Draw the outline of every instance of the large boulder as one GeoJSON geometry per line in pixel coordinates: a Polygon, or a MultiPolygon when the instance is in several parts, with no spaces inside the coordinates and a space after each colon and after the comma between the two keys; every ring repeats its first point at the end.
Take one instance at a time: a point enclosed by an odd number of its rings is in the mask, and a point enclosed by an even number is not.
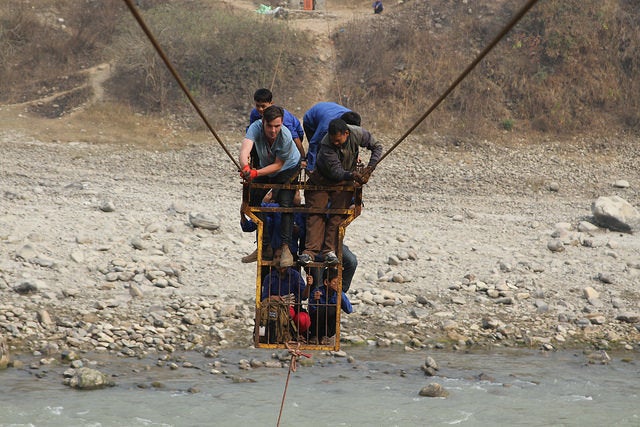
{"type": "Polygon", "coordinates": [[[619,231],[628,233],[632,233],[640,231],[640,214],[637,209],[619,196],[613,196],[611,197],[600,197],[593,202],[591,209],[594,217],[594,221],[599,225],[614,231],[619,231]]]}
{"type": "Polygon", "coordinates": [[[100,389],[109,386],[113,386],[114,384],[106,375],[99,371],[91,368],[81,367],[83,368],[76,369],[72,376],[65,381],[66,384],[73,388],[88,390],[100,389]]]}

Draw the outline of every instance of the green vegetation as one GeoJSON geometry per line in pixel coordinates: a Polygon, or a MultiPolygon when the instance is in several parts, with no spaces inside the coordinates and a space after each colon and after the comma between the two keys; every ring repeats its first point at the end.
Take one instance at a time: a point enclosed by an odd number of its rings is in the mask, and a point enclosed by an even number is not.
{"type": "Polygon", "coordinates": [[[502,121],[501,125],[504,130],[508,131],[512,131],[514,127],[514,121],[511,119],[506,119],[502,121]]]}

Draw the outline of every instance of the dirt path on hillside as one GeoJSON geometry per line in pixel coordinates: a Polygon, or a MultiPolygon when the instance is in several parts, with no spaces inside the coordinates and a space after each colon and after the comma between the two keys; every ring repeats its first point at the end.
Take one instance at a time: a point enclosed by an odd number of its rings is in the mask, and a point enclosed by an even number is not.
{"type": "MultiPolygon", "coordinates": [[[[50,88],[41,96],[33,96],[23,103],[0,106],[0,118],[7,128],[27,131],[36,138],[43,138],[47,140],[85,140],[90,129],[101,129],[103,120],[109,122],[109,118],[97,117],[93,124],[93,118],[80,120],[78,113],[86,111],[92,106],[103,101],[106,93],[103,85],[109,78],[113,69],[111,64],[105,63],[80,71],[74,76],[68,76],[78,84],[50,88]],[[65,126],[58,126],[51,122],[52,118],[60,119],[64,117],[65,126]]],[[[335,51],[331,34],[353,20],[374,18],[370,8],[370,1],[358,1],[353,2],[327,1],[327,9],[315,11],[289,10],[286,19],[287,24],[300,31],[304,31],[314,39],[315,55],[318,60],[313,70],[314,94],[315,99],[327,99],[327,92],[335,76],[335,51]]],[[[259,6],[253,0],[237,0],[224,2],[229,9],[237,9],[248,12],[255,12],[259,6]]]]}
{"type": "MultiPolygon", "coordinates": [[[[336,74],[335,65],[336,54],[331,36],[334,32],[354,20],[374,18],[369,1],[358,1],[353,2],[333,1],[326,1],[326,9],[311,11],[289,10],[285,19],[288,24],[297,30],[305,32],[313,37],[318,65],[315,70],[313,79],[316,87],[314,87],[318,95],[317,99],[326,99],[328,89],[336,74]]],[[[227,3],[230,8],[236,8],[248,11],[256,11],[258,7],[253,0],[240,0],[227,3]]]]}

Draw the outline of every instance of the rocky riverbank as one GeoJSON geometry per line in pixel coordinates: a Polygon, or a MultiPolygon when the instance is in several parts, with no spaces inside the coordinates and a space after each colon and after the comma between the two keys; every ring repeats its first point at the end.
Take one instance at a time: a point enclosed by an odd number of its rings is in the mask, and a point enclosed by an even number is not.
{"type": "MultiPolygon", "coordinates": [[[[640,349],[640,240],[636,234],[614,231],[593,225],[591,205],[600,196],[618,196],[635,206],[640,205],[637,139],[531,143],[518,142],[452,141],[435,136],[424,138],[411,137],[385,159],[366,188],[364,213],[348,228],[346,241],[360,262],[349,295],[356,312],[342,317],[343,345],[405,346],[408,350],[428,346],[457,349],[500,346],[521,346],[551,350],[561,348],[640,349]]],[[[231,162],[217,145],[194,142],[157,150],[120,144],[44,142],[5,128],[0,133],[0,330],[11,352],[39,352],[49,354],[84,350],[129,357],[192,350],[212,355],[220,348],[251,346],[254,319],[255,265],[240,264],[240,258],[254,249],[253,235],[242,233],[239,226],[240,182],[231,162]]],[[[234,156],[239,147],[237,132],[223,136],[234,156]]],[[[388,148],[393,140],[379,136],[388,148]]]]}

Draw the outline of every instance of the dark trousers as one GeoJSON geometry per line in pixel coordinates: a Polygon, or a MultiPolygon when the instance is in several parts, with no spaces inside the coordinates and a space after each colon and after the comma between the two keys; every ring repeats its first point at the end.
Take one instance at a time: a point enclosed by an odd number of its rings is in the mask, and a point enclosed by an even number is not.
{"type": "MultiPolygon", "coordinates": [[[[276,184],[297,183],[299,167],[295,167],[281,172],[272,177],[268,176],[257,177],[253,181],[254,183],[269,184],[276,184]]],[[[293,220],[293,213],[283,213],[281,215],[280,234],[283,244],[289,244],[292,242],[293,220]]],[[[281,207],[292,207],[296,189],[289,190],[279,189],[274,191],[274,200],[281,207]]],[[[260,206],[264,197],[270,189],[256,188],[251,190],[250,201],[250,206],[260,206]]],[[[263,246],[269,244],[271,239],[267,227],[263,227],[263,235],[262,242],[263,246]]],[[[256,214],[265,225],[266,223],[266,213],[257,213],[256,214]]]]}
{"type": "MultiPolygon", "coordinates": [[[[356,255],[349,249],[347,245],[343,244],[342,249],[342,264],[343,268],[342,275],[342,291],[346,293],[349,289],[357,268],[358,262],[356,255]]],[[[319,267],[310,268],[313,278],[315,286],[322,286],[322,282],[323,268],[319,267]]]]}
{"type": "Polygon", "coordinates": [[[311,324],[310,333],[311,337],[316,337],[319,341],[324,337],[333,337],[336,333],[336,306],[324,306],[320,305],[314,313],[311,314],[311,324]]]}

